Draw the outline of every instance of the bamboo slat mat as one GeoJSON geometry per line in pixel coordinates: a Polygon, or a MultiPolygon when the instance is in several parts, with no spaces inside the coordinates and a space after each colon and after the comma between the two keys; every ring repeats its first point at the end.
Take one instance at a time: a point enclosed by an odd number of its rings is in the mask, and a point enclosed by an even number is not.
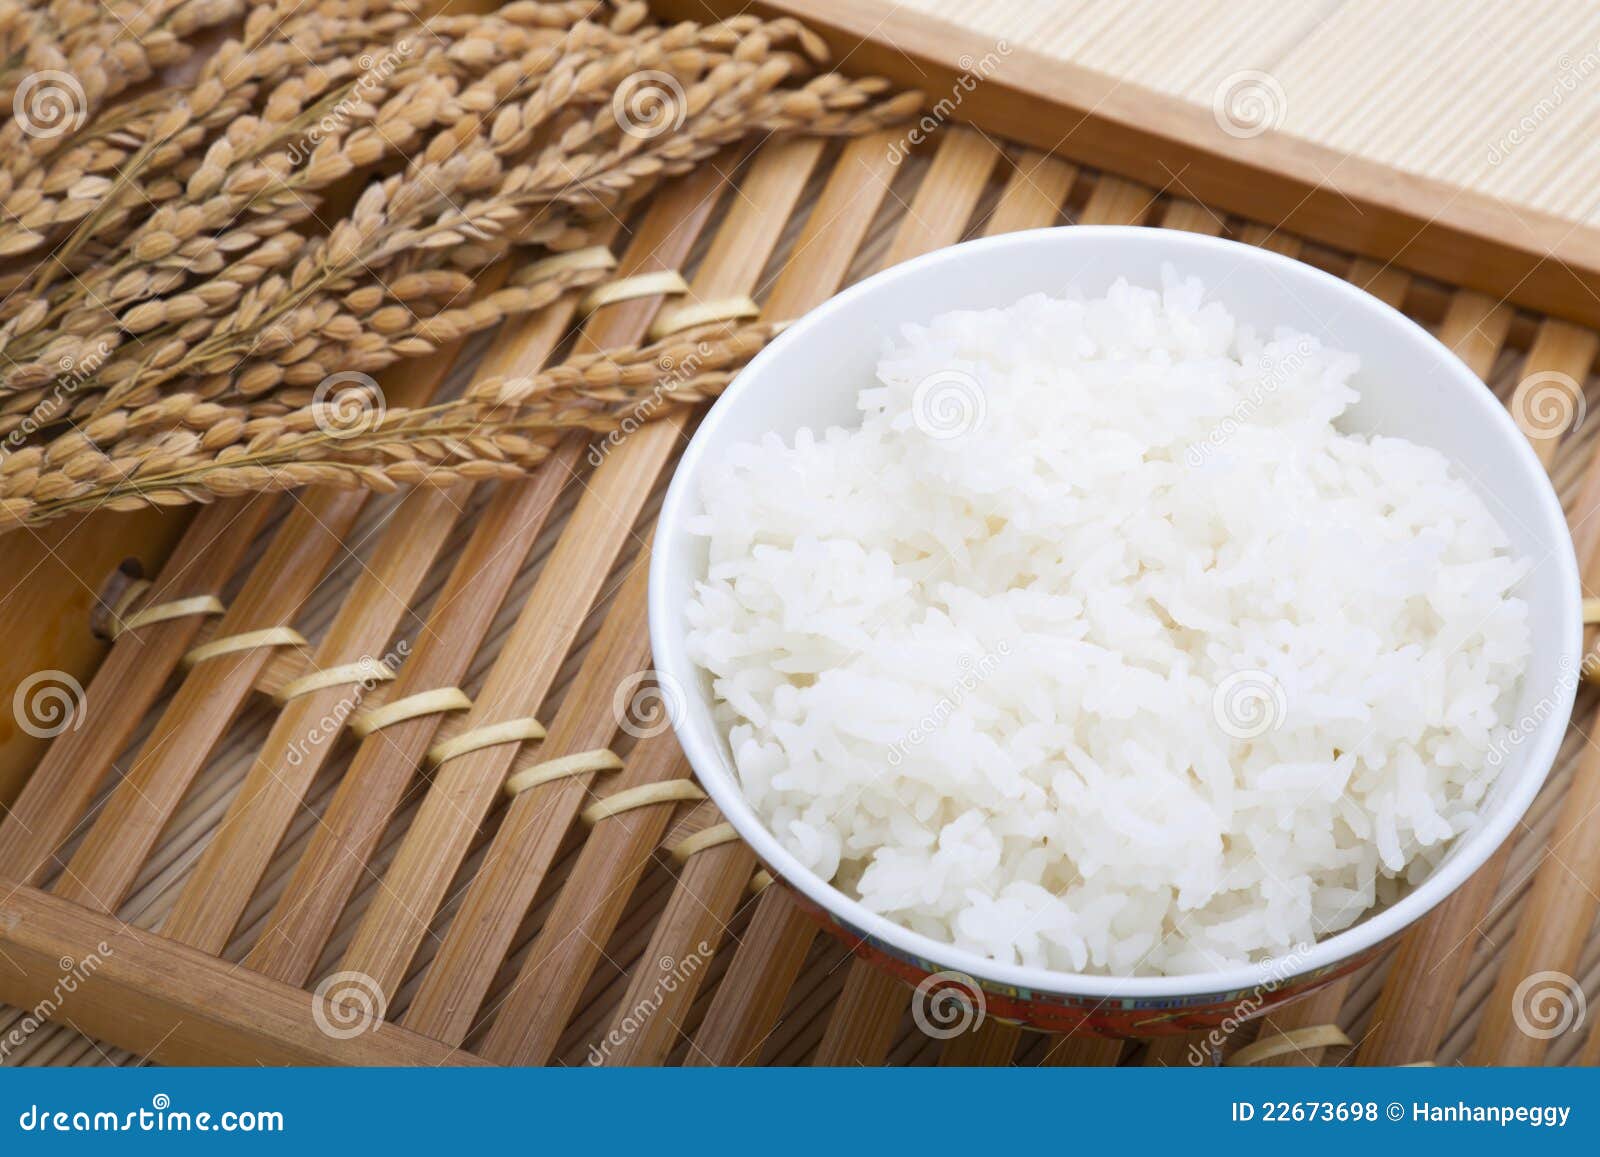
{"type": "MultiPolygon", "coordinates": [[[[165,574],[137,605],[212,592],[229,608],[224,619],[173,618],[122,637],[87,693],[108,708],[57,742],[0,829],[0,876],[24,881],[31,903],[154,932],[139,958],[195,968],[212,987],[203,1014],[236,1030],[252,1009],[228,1006],[217,985],[250,983],[274,1015],[292,1013],[284,1047],[352,1061],[394,1061],[393,1048],[461,1048],[489,1061],[531,1063],[1189,1064],[1198,1041],[1121,1042],[1045,1037],[994,1021],[945,1042],[924,1036],[909,1014],[910,991],[817,932],[780,886],[766,888],[743,844],[716,841],[716,812],[684,791],[588,825],[578,815],[597,801],[689,776],[669,730],[632,741],[613,712],[615,688],[649,665],[641,595],[653,512],[690,425],[675,419],[643,427],[595,465],[576,442],[526,482],[380,498],[318,492],[207,508],[179,548],[176,583],[165,574]],[[333,686],[278,705],[272,697],[302,675],[387,651],[409,640],[397,680],[370,693],[362,711],[438,687],[460,687],[471,710],[424,714],[353,740],[345,717],[310,737],[347,687],[333,686]],[[393,1031],[328,1043],[308,1031],[319,981],[354,969],[377,981],[393,1031]],[[423,755],[438,739],[533,715],[549,729],[545,739],[498,743],[435,765],[423,755]],[[506,777],[554,758],[610,747],[622,768],[548,783],[507,800],[506,777]],[[276,625],[293,626],[307,644],[249,650],[180,670],[177,657],[200,641],[276,625]]],[[[679,268],[701,301],[753,294],[769,318],[792,317],[873,270],[967,237],[1060,223],[1137,223],[1225,234],[1294,254],[1357,282],[1431,326],[1505,400],[1527,374],[1553,369],[1581,379],[1594,406],[1597,335],[1322,248],[1115,177],[1000,145],[972,129],[945,129],[902,165],[890,163],[890,135],[842,144],[773,141],[675,183],[618,232],[619,277],[679,268]]],[[[1600,998],[1596,841],[1582,836],[1599,777],[1585,733],[1600,701],[1585,689],[1557,767],[1516,838],[1472,883],[1382,958],[1336,986],[1231,1034],[1222,1053],[1258,1044],[1274,1063],[1594,1062],[1600,1038],[1588,1025],[1545,1041],[1509,1028],[1513,989],[1531,971],[1562,971],[1600,998]]],[[[531,366],[583,344],[637,340],[663,301],[645,296],[579,318],[571,303],[407,374],[410,390],[456,389],[475,374],[531,366]]],[[[208,1031],[96,1013],[101,1041],[76,1031],[72,1005],[5,1054],[5,1064],[104,1065],[207,1057],[208,1031]]],[[[1600,499],[1591,421],[1539,444],[1589,560],[1599,528],[1583,517],[1600,499]]],[[[24,1017],[0,1011],[1,1041],[24,1017]]]]}
{"type": "Polygon", "coordinates": [[[1581,0],[1546,0],[1510,4],[1487,0],[1184,0],[1125,0],[897,0],[892,7],[939,17],[975,32],[1211,108],[1219,89],[1253,71],[1271,78],[1253,87],[1271,104],[1283,132],[1330,148],[1576,222],[1600,225],[1600,6],[1581,0]]]}

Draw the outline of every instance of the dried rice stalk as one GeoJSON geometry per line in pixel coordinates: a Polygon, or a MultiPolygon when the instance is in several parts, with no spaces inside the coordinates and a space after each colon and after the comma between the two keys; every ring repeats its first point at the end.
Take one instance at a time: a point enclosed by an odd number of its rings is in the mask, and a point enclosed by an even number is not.
{"type": "Polygon", "coordinates": [[[645,421],[714,398],[743,364],[780,331],[782,325],[760,324],[725,332],[689,333],[649,345],[580,356],[531,376],[484,379],[461,399],[426,407],[382,410],[380,398],[356,396],[315,400],[288,413],[251,416],[246,407],[220,405],[190,394],[176,395],[139,409],[119,411],[0,462],[0,530],[40,523],[72,511],[180,504],[258,490],[278,490],[313,484],[390,490],[401,484],[449,484],[457,480],[511,477],[539,465],[565,433],[580,429],[602,434],[625,433],[645,421]]]}
{"type": "MultiPolygon", "coordinates": [[[[825,73],[823,44],[795,21],[742,16],[714,25],[655,26],[639,1],[514,2],[488,15],[419,19],[406,0],[283,0],[251,6],[242,26],[175,91],[139,87],[155,70],[185,61],[185,36],[241,14],[233,0],[125,0],[103,6],[68,0],[27,6],[0,0],[1,82],[23,84],[32,65],[58,63],[86,76],[82,118],[43,138],[16,117],[0,126],[0,306],[0,524],[30,523],[96,503],[168,502],[233,492],[247,480],[276,488],[329,475],[387,485],[419,473],[418,460],[455,473],[531,463],[563,428],[615,429],[639,388],[677,405],[721,386],[713,366],[668,388],[638,350],[578,364],[528,382],[484,384],[447,414],[432,409],[384,419],[377,442],[312,437],[311,389],[335,373],[370,373],[548,304],[605,276],[601,270],[556,269],[477,295],[477,274],[521,248],[537,254],[593,243],[610,219],[666,179],[753,133],[865,133],[908,113],[915,99],[884,96],[884,84],[825,73]],[[635,124],[625,89],[644,74],[665,93],[664,123],[635,124]],[[150,33],[135,53],[107,22],[132,13],[150,33]],[[344,188],[388,163],[346,209],[344,188]]],[[[727,367],[755,340],[751,332],[717,347],[727,367]]]]}

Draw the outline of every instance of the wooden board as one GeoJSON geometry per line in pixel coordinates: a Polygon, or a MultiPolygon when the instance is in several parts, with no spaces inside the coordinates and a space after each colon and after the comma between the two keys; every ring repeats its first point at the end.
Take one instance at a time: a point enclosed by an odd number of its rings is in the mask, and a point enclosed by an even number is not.
{"type": "Polygon", "coordinates": [[[1127,0],[1111,5],[1090,0],[897,0],[896,7],[911,15],[930,16],[1070,65],[1173,97],[1210,113],[1233,82],[1236,96],[1255,91],[1282,133],[1319,146],[1584,226],[1600,225],[1600,146],[1592,132],[1600,107],[1600,8],[1583,0],[1556,0],[1533,7],[1482,0],[1127,0]]]}
{"type": "MultiPolygon", "coordinates": [[[[986,29],[1011,22],[1008,8],[962,9],[960,22],[879,0],[659,0],[658,8],[688,19],[749,9],[800,17],[823,33],[847,69],[885,74],[930,94],[927,127],[955,120],[1074,161],[1132,177],[1151,187],[1259,220],[1286,231],[1591,326],[1600,325],[1600,231],[1588,210],[1575,217],[1503,198],[1501,190],[1437,177],[1425,166],[1402,168],[1364,152],[1279,128],[1261,133],[1230,131],[1211,105],[1047,54],[1026,34],[1013,41],[986,29]]],[[[1157,25],[1165,32],[1166,6],[1144,23],[1131,16],[1120,34],[1141,44],[1157,25]]],[[[1531,148],[1515,150],[1507,171],[1534,155],[1531,148]]],[[[1527,186],[1552,182],[1542,167],[1527,186]]],[[[1189,42],[1177,38],[1170,53],[1187,54],[1189,42]]],[[[1338,75],[1317,84],[1336,88],[1343,82],[1338,75]]],[[[1369,133],[1359,125],[1351,131],[1364,141],[1369,133]]],[[[1593,137],[1586,117],[1579,135],[1593,137]]],[[[1256,65],[1241,65],[1239,71],[1265,71],[1256,65]]],[[[1573,53],[1580,61],[1593,44],[1573,53]]],[[[1387,75],[1373,83],[1399,83],[1387,75]]]]}

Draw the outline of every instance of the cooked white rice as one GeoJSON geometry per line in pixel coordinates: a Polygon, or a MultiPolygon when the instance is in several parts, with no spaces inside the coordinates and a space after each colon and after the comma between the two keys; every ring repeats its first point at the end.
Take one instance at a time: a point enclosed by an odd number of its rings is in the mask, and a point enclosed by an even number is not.
{"type": "Polygon", "coordinates": [[[1478,809],[1500,766],[1495,747],[1530,648],[1525,603],[1509,593],[1524,570],[1491,512],[1439,453],[1397,438],[1340,434],[1332,424],[1355,399],[1356,358],[1289,330],[1264,338],[1170,271],[1161,291],[1119,284],[1097,301],[1029,297],[1004,310],[951,313],[903,331],[860,396],[861,427],[741,446],[709,473],[696,530],[709,540],[709,571],[689,608],[691,654],[709,673],[745,794],[775,834],[805,865],[894,922],[1003,962],[1125,975],[1196,972],[1298,951],[1424,878],[1478,809]]]}

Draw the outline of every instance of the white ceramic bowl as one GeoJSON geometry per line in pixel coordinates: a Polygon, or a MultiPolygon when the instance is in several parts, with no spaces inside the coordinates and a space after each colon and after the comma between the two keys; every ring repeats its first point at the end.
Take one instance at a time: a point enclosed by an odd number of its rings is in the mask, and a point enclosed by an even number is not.
{"type": "Polygon", "coordinates": [[[649,616],[655,667],[687,692],[673,725],[697,777],[729,821],[769,867],[795,888],[809,907],[866,941],[861,947],[910,978],[943,969],[976,977],[1016,1020],[1120,1034],[1189,1028],[1216,1022],[1210,1009],[1229,1011],[1241,993],[1296,995],[1350,969],[1450,894],[1491,855],[1530,805],[1556,756],[1575,694],[1582,630],[1578,573],[1562,508],[1522,431],[1481,381],[1423,328],[1367,293],[1325,272],[1264,249],[1176,230],[1077,226],[1016,233],[945,248],[886,270],[837,295],[791,326],[744,370],[710,411],[681,460],[661,512],[650,573],[649,616]],[[1360,402],[1340,424],[1346,430],[1395,434],[1437,448],[1484,496],[1521,553],[1535,563],[1521,590],[1532,609],[1532,654],[1517,715],[1538,721],[1510,751],[1480,827],[1458,842],[1432,877],[1398,902],[1316,945],[1284,978],[1282,962],[1172,977],[1118,978],[1000,964],[911,932],[866,909],[801,866],[767,830],[742,797],[725,738],[713,720],[709,679],[687,660],[684,609],[707,560],[704,542],[686,532],[689,518],[700,511],[700,477],[731,445],[774,431],[788,438],[801,426],[857,425],[856,393],[870,381],[885,339],[903,322],[921,322],[947,310],[1005,306],[1032,292],[1103,294],[1118,277],[1153,286],[1168,263],[1197,277],[1238,317],[1261,327],[1286,324],[1360,356],[1360,402]],[[1111,1007],[1131,1014],[1109,1023],[1083,1012],[1111,1007]],[[1073,1010],[1056,1017],[1037,1015],[1040,1002],[1073,1010]]]}

